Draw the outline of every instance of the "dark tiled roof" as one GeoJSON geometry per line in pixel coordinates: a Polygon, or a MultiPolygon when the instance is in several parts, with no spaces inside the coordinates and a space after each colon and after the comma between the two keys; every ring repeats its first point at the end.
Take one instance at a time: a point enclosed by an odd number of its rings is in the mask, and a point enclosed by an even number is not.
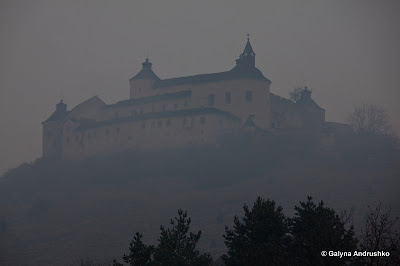
{"type": "Polygon", "coordinates": [[[311,91],[308,91],[307,89],[302,92],[301,97],[296,103],[296,105],[301,106],[306,106],[322,110],[325,110],[319,106],[311,97],[311,91]]]}
{"type": "Polygon", "coordinates": [[[43,122],[56,121],[63,120],[69,113],[71,111],[64,111],[56,110],[48,119],[43,122]]]}
{"type": "Polygon", "coordinates": [[[125,106],[154,102],[165,100],[174,99],[187,98],[191,97],[191,92],[192,91],[188,90],[187,91],[183,91],[172,93],[167,93],[160,95],[145,97],[129,100],[120,101],[114,104],[109,105],[105,106],[105,108],[109,108],[125,106]]]}
{"type": "Polygon", "coordinates": [[[293,105],[295,104],[294,102],[290,100],[275,94],[271,93],[270,94],[270,100],[273,101],[274,101],[287,104],[293,105]]]}
{"type": "Polygon", "coordinates": [[[150,119],[157,119],[175,117],[182,117],[187,116],[202,115],[213,114],[222,115],[228,118],[237,121],[241,121],[238,117],[229,112],[223,111],[219,109],[215,108],[196,108],[194,109],[184,109],[171,111],[151,113],[146,113],[133,116],[110,120],[105,121],[85,120],[81,120],[77,122],[81,125],[75,130],[84,130],[92,128],[96,128],[105,126],[133,121],[138,121],[150,119]]]}
{"type": "Polygon", "coordinates": [[[270,83],[268,79],[264,77],[261,71],[256,68],[240,68],[236,67],[231,70],[223,72],[190,76],[174,78],[161,80],[156,81],[154,85],[155,88],[173,86],[185,84],[197,84],[202,83],[222,81],[238,79],[247,79],[245,78],[254,79],[259,79],[268,81],[270,83]]]}
{"type": "Polygon", "coordinates": [[[150,69],[142,69],[140,72],[130,79],[131,80],[143,79],[152,78],[156,80],[159,80],[159,77],[150,69]]]}
{"type": "Polygon", "coordinates": [[[147,60],[143,63],[142,64],[142,70],[136,75],[129,80],[143,79],[152,78],[156,80],[159,80],[158,76],[153,72],[151,68],[152,68],[152,63],[150,63],[148,58],[145,59],[147,60]]]}

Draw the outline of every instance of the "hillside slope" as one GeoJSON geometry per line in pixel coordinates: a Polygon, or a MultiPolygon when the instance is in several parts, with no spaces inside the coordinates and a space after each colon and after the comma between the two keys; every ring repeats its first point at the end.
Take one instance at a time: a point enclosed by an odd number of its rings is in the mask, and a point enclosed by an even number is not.
{"type": "Polygon", "coordinates": [[[400,203],[398,197],[398,188],[400,184],[400,153],[394,150],[367,154],[340,148],[322,152],[305,145],[294,150],[284,146],[264,144],[256,146],[236,145],[220,150],[211,149],[176,151],[160,151],[156,153],[129,152],[93,159],[78,163],[42,160],[20,166],[0,178],[0,265],[70,265],[82,258],[90,257],[106,262],[127,252],[129,243],[136,231],[142,232],[146,243],[155,243],[159,234],[159,225],[169,225],[169,219],[174,217],[178,208],[186,209],[192,220],[192,230],[203,230],[200,246],[203,251],[210,251],[215,259],[225,251],[223,240],[224,226],[231,225],[235,214],[242,214],[242,203],[251,203],[259,196],[272,199],[282,206],[287,215],[293,215],[293,206],[310,194],[317,200],[324,200],[329,206],[339,210],[354,208],[354,220],[357,225],[362,222],[369,205],[382,201],[385,206],[391,206],[393,215],[400,216],[400,203]]]}

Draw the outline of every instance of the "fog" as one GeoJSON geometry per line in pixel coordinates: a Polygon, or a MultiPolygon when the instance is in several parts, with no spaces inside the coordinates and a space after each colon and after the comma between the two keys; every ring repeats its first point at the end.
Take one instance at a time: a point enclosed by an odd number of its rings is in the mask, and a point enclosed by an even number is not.
{"type": "Polygon", "coordinates": [[[69,109],[94,95],[99,95],[107,104],[128,98],[129,92],[128,80],[138,72],[147,55],[153,63],[153,69],[160,78],[165,78],[229,70],[244,47],[247,33],[250,33],[251,42],[256,53],[256,65],[272,82],[271,91],[285,97],[292,88],[299,85],[306,85],[313,90],[313,99],[326,110],[326,121],[343,121],[356,105],[363,103],[372,103],[383,106],[388,111],[396,128],[400,128],[399,90],[400,78],[400,34],[398,30],[400,4],[396,1],[377,2],[373,1],[332,2],[304,1],[297,3],[290,1],[270,1],[263,3],[247,1],[121,1],[0,1],[0,124],[0,172],[41,156],[41,122],[49,117],[62,96],[69,109]]]}
{"type": "Polygon", "coordinates": [[[358,226],[364,222],[368,206],[382,202],[385,208],[391,207],[394,215],[400,215],[400,202],[398,196],[400,151],[393,138],[359,138],[351,134],[336,137],[334,145],[321,146],[316,131],[298,134],[276,135],[264,130],[258,135],[225,136],[217,147],[204,145],[198,149],[166,150],[132,150],[74,162],[40,158],[42,153],[42,124],[55,110],[55,105],[62,99],[68,106],[68,110],[97,94],[107,105],[129,99],[129,79],[139,73],[147,56],[152,63],[152,70],[162,79],[231,70],[244,48],[248,34],[256,55],[256,66],[271,82],[271,92],[287,98],[289,91],[298,86],[309,88],[316,103],[326,110],[326,121],[344,122],[356,106],[366,103],[382,106],[388,114],[396,132],[400,134],[400,60],[399,1],[264,1],[76,1],[3,1],[0,6],[0,257],[3,261],[25,264],[27,259],[39,264],[65,263],[88,256],[108,262],[113,258],[121,258],[135,231],[143,232],[146,243],[155,243],[160,224],[166,225],[179,208],[186,208],[193,219],[193,228],[203,230],[204,236],[199,248],[211,253],[216,259],[227,250],[222,236],[225,225],[231,226],[235,215],[241,214],[243,203],[251,204],[258,195],[275,200],[284,208],[285,215],[293,215],[295,204],[311,195],[337,210],[354,210],[354,221],[358,226]]]}

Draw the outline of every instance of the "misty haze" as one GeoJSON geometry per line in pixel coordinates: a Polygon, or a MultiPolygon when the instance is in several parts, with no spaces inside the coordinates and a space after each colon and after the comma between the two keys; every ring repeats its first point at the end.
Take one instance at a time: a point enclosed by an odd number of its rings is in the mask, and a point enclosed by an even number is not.
{"type": "Polygon", "coordinates": [[[107,1],[3,1],[0,5],[0,104],[1,108],[0,153],[0,265],[379,265],[400,265],[400,200],[398,194],[400,183],[400,112],[399,105],[400,35],[398,31],[400,4],[393,2],[356,1],[349,3],[324,3],[309,0],[296,3],[272,1],[264,3],[232,1],[111,2],[107,1]]]}

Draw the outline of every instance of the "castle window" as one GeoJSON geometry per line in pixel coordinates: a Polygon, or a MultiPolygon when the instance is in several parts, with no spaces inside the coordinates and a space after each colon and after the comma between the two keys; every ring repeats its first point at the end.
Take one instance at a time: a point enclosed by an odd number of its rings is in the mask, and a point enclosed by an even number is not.
{"type": "Polygon", "coordinates": [[[178,104],[174,104],[174,109],[178,109],[178,104]]]}
{"type": "Polygon", "coordinates": [[[201,117],[200,119],[200,123],[203,124],[205,124],[206,118],[205,117],[201,117]]]}
{"type": "Polygon", "coordinates": [[[162,121],[160,119],[158,122],[158,128],[161,128],[162,126],[162,121]]]}
{"type": "Polygon", "coordinates": [[[246,91],[246,102],[252,102],[253,97],[252,96],[252,91],[246,91]]]}
{"type": "Polygon", "coordinates": [[[166,122],[166,127],[170,127],[171,126],[171,122],[172,121],[168,120],[166,122]]]}
{"type": "Polygon", "coordinates": [[[226,92],[225,95],[225,102],[228,104],[232,103],[231,102],[231,93],[230,92],[226,92]]]}
{"type": "Polygon", "coordinates": [[[142,128],[144,129],[146,126],[144,121],[141,125],[142,128]]]}
{"type": "Polygon", "coordinates": [[[214,104],[214,94],[209,94],[208,97],[208,104],[209,106],[213,106],[214,104]]]}

